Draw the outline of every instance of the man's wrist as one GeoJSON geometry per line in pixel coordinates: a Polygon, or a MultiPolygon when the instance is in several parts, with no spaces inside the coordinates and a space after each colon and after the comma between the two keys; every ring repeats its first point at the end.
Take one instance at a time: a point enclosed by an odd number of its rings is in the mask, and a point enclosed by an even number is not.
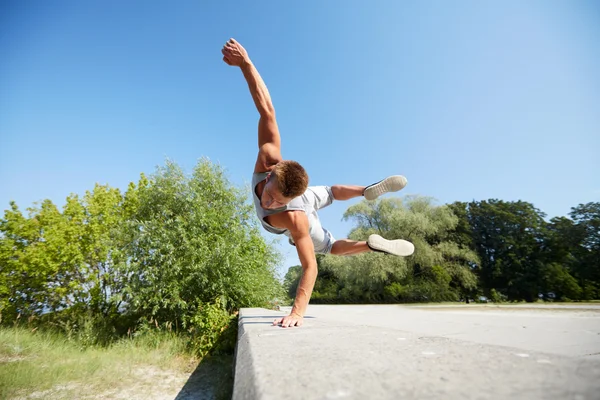
{"type": "Polygon", "coordinates": [[[290,315],[295,315],[301,318],[303,318],[303,315],[302,314],[298,312],[293,309],[292,310],[290,313],[290,315]]]}
{"type": "Polygon", "coordinates": [[[240,68],[243,69],[250,68],[248,67],[252,66],[252,60],[251,62],[250,58],[244,58],[241,64],[240,63],[240,68]]]}

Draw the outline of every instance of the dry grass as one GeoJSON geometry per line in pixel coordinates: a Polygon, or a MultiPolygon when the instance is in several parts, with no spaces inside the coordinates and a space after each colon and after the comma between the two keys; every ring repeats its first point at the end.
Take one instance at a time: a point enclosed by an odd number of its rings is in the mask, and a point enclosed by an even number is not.
{"type": "Polygon", "coordinates": [[[200,360],[186,353],[184,342],[175,336],[166,334],[123,340],[107,348],[95,347],[83,349],[75,342],[68,341],[63,335],[45,332],[33,332],[20,328],[0,328],[0,398],[5,399],[161,399],[217,399],[230,397],[232,384],[231,357],[211,358],[200,360]]]}

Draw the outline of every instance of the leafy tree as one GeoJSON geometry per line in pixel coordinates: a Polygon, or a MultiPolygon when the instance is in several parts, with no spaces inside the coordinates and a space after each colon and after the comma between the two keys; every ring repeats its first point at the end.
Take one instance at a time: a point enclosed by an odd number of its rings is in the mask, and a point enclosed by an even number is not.
{"type": "Polygon", "coordinates": [[[216,304],[230,311],[241,307],[266,305],[268,301],[281,294],[281,287],[276,278],[275,267],[277,255],[261,236],[246,195],[228,183],[221,168],[203,159],[196,166],[191,176],[186,176],[178,165],[172,162],[161,168],[134,194],[126,195],[134,206],[126,231],[128,263],[125,271],[129,282],[125,292],[130,309],[147,320],[174,326],[189,326],[200,319],[196,317],[209,304],[216,304]]]}
{"type": "Polygon", "coordinates": [[[549,292],[553,292],[559,300],[567,298],[570,299],[578,299],[582,297],[583,293],[579,282],[574,277],[577,273],[577,261],[576,256],[579,247],[583,239],[583,233],[581,229],[575,225],[571,219],[564,217],[554,217],[546,226],[546,233],[544,241],[545,260],[545,264],[540,272],[541,284],[541,291],[546,299],[549,292]]]}
{"type": "Polygon", "coordinates": [[[344,219],[354,219],[357,224],[348,237],[355,240],[366,240],[370,234],[376,233],[390,239],[403,238],[414,243],[416,249],[414,255],[406,258],[389,256],[377,253],[367,253],[356,256],[347,257],[325,256],[319,264],[319,269],[331,270],[336,275],[338,296],[341,301],[425,301],[456,300],[462,290],[470,290],[476,287],[476,278],[470,269],[478,259],[472,250],[447,239],[458,223],[458,219],[447,206],[434,206],[431,199],[422,197],[408,196],[402,199],[398,198],[381,199],[376,201],[363,201],[349,208],[344,215],[344,219]]]}
{"type": "Polygon", "coordinates": [[[573,259],[573,254],[577,249],[583,240],[584,234],[581,229],[576,226],[572,220],[566,217],[553,217],[546,226],[546,233],[544,245],[548,260],[559,263],[564,264],[572,263],[573,259]]]}
{"type": "Polygon", "coordinates": [[[11,209],[4,212],[4,216],[0,223],[0,230],[3,234],[0,238],[0,292],[3,296],[0,300],[0,311],[3,322],[9,322],[15,319],[18,314],[30,315],[38,311],[39,306],[37,306],[39,295],[44,289],[45,276],[40,277],[40,273],[32,266],[33,262],[29,249],[40,242],[40,230],[35,221],[26,218],[19,209],[15,201],[10,202],[11,209]]]}
{"type": "Polygon", "coordinates": [[[574,260],[572,264],[572,269],[574,276],[576,276],[583,290],[583,297],[586,299],[593,299],[600,298],[600,202],[591,202],[586,204],[581,204],[571,209],[570,216],[574,223],[574,227],[569,232],[571,235],[571,241],[576,241],[577,245],[571,247],[574,260]]]}
{"type": "Polygon", "coordinates": [[[532,301],[536,298],[541,286],[540,278],[540,269],[544,264],[543,250],[544,232],[545,227],[544,214],[529,203],[520,201],[514,202],[505,202],[500,200],[493,199],[486,201],[469,203],[469,215],[473,236],[473,240],[481,261],[480,275],[484,288],[489,291],[492,287],[508,296],[508,300],[523,300],[532,301]]]}
{"type": "Polygon", "coordinates": [[[62,214],[50,200],[44,200],[39,208],[33,207],[29,209],[29,217],[25,218],[13,202],[10,211],[5,211],[5,216],[0,225],[2,233],[0,256],[2,271],[0,275],[6,283],[3,299],[5,314],[11,309],[10,315],[20,314],[25,317],[60,311],[62,316],[89,312],[106,316],[109,294],[117,293],[114,285],[109,288],[108,282],[118,277],[118,271],[109,270],[113,245],[109,232],[117,228],[121,222],[119,209],[121,198],[118,190],[97,186],[94,191],[86,194],[83,204],[76,195],[68,196],[62,214]]]}
{"type": "Polygon", "coordinates": [[[550,263],[543,265],[540,269],[540,279],[542,283],[543,293],[554,292],[557,298],[562,300],[569,299],[579,299],[582,294],[582,290],[576,279],[571,275],[565,266],[555,263],[550,263]]]}
{"type": "Polygon", "coordinates": [[[122,254],[116,251],[119,247],[117,240],[119,236],[118,230],[125,222],[122,205],[123,197],[118,189],[111,188],[107,185],[96,184],[92,192],[87,190],[83,200],[85,224],[82,245],[86,269],[85,284],[88,289],[89,303],[92,313],[106,317],[116,314],[121,303],[121,294],[126,283],[119,269],[119,264],[122,260],[122,254]]]}
{"type": "Polygon", "coordinates": [[[293,299],[296,295],[296,290],[302,275],[302,265],[297,265],[289,268],[284,278],[283,286],[289,298],[293,299]]]}
{"type": "Polygon", "coordinates": [[[3,284],[0,290],[3,294],[0,311],[5,321],[20,315],[25,318],[65,307],[72,283],[75,266],[80,255],[66,239],[67,222],[53,203],[45,199],[39,207],[28,208],[29,216],[25,217],[19,210],[15,202],[11,202],[11,210],[5,210],[4,218],[0,222],[0,230],[2,234],[0,241],[0,273],[3,284]]]}
{"type": "Polygon", "coordinates": [[[473,241],[473,232],[469,220],[469,216],[468,203],[462,202],[455,202],[447,205],[452,212],[458,219],[456,227],[448,233],[448,239],[457,244],[463,247],[475,250],[475,247],[473,241]]]}

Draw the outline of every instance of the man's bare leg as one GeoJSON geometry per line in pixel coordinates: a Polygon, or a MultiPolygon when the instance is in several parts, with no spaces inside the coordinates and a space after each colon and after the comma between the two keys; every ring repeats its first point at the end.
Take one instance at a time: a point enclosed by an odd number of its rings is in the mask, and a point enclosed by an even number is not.
{"type": "MultiPolygon", "coordinates": [[[[366,241],[355,241],[346,239],[335,240],[331,250],[331,254],[338,255],[353,255],[371,251],[366,241]]],[[[362,195],[366,186],[350,185],[333,185],[331,188],[332,193],[335,200],[348,200],[362,195]]]]}
{"type": "MultiPolygon", "coordinates": [[[[414,251],[414,247],[411,243],[404,240],[387,240],[378,235],[371,235],[368,241],[356,241],[348,239],[335,240],[331,250],[331,254],[340,256],[347,255],[354,255],[366,252],[375,251],[404,256],[411,255],[414,251]]],[[[399,176],[393,176],[386,179],[373,185],[368,186],[350,185],[333,185],[331,189],[334,199],[342,201],[365,195],[365,189],[370,188],[374,189],[374,193],[369,193],[369,197],[374,198],[385,192],[401,190],[406,184],[406,178],[399,176]]]]}
{"type": "Polygon", "coordinates": [[[365,186],[349,185],[333,185],[331,188],[332,193],[335,200],[346,200],[357,197],[362,196],[364,191],[366,187],[365,186]]]}
{"type": "Polygon", "coordinates": [[[383,180],[368,186],[348,185],[335,185],[331,187],[331,189],[335,200],[347,200],[356,197],[363,196],[368,200],[373,200],[385,193],[398,191],[404,188],[407,183],[407,179],[403,176],[397,175],[387,177],[383,180]]]}
{"type": "Polygon", "coordinates": [[[341,239],[335,241],[333,245],[331,250],[331,254],[336,255],[354,255],[366,252],[372,251],[368,246],[366,241],[355,241],[347,239],[341,239]]]}
{"type": "Polygon", "coordinates": [[[400,239],[392,240],[388,240],[376,234],[372,234],[367,241],[357,241],[346,239],[335,240],[330,253],[334,255],[342,256],[355,255],[366,252],[374,251],[401,256],[408,256],[413,254],[414,250],[414,245],[408,241],[400,239]]]}

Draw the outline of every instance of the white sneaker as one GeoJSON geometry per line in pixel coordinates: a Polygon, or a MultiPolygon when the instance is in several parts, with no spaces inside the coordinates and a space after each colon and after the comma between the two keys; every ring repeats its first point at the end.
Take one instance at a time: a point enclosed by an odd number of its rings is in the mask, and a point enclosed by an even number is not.
{"type": "Polygon", "coordinates": [[[404,188],[407,184],[407,180],[404,176],[400,175],[394,175],[374,184],[370,185],[366,187],[363,193],[364,197],[368,200],[373,200],[385,193],[398,191],[404,188]]]}
{"type": "Polygon", "coordinates": [[[400,239],[394,240],[388,240],[376,234],[369,235],[367,242],[368,246],[371,250],[399,256],[409,256],[413,254],[415,249],[413,244],[408,241],[400,239]]]}

